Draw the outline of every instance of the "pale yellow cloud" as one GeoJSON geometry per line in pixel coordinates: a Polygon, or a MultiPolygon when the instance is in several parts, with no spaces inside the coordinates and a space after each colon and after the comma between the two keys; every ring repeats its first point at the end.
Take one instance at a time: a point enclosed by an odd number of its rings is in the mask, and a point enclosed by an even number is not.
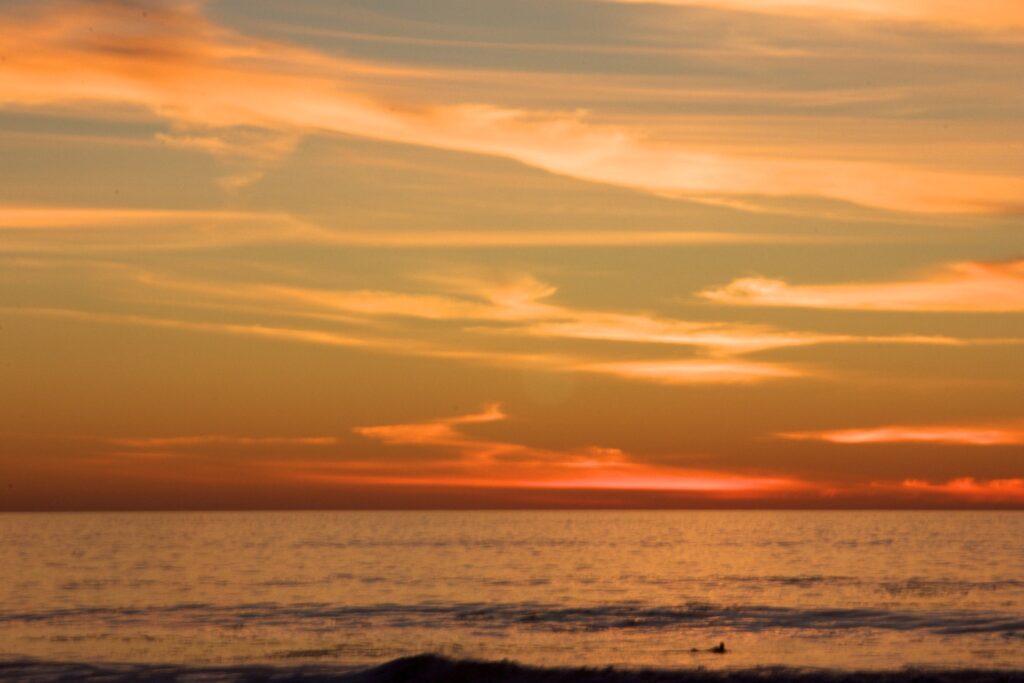
{"type": "Polygon", "coordinates": [[[747,306],[792,307],[886,311],[959,312],[1024,312],[1024,260],[1001,262],[961,262],[948,265],[939,270],[911,280],[817,285],[792,285],[784,281],[757,277],[738,279],[723,287],[704,290],[698,295],[717,303],[747,306]]]}
{"type": "Polygon", "coordinates": [[[850,445],[892,443],[914,443],[985,446],[1024,445],[1024,426],[1019,425],[918,425],[914,426],[900,425],[866,428],[781,433],[776,435],[781,438],[793,440],[809,440],[850,445]]]}
{"type": "Polygon", "coordinates": [[[388,69],[243,36],[209,22],[194,4],[159,9],[146,18],[131,5],[80,2],[42,5],[35,13],[4,16],[0,22],[0,106],[37,107],[95,102],[142,107],[184,129],[252,127],[292,134],[335,133],[507,158],[556,174],[645,191],[703,200],[740,196],[767,197],[816,196],[898,211],[970,213],[1018,211],[1024,194],[1024,178],[942,170],[885,163],[706,151],[656,139],[640,127],[592,124],[585,112],[556,112],[504,107],[478,102],[442,102],[416,106],[374,98],[356,77],[388,74],[388,69]]]}
{"type": "Polygon", "coordinates": [[[721,360],[697,358],[680,360],[655,360],[587,363],[576,367],[581,371],[604,374],[626,379],[673,385],[698,384],[743,384],[790,378],[813,376],[817,373],[790,364],[733,360],[721,360]]]}

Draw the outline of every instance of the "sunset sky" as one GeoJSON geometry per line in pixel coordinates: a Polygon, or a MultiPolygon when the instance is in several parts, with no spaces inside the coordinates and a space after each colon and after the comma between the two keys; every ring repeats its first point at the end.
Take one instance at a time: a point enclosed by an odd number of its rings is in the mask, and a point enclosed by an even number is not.
{"type": "Polygon", "coordinates": [[[0,510],[142,509],[581,507],[1024,507],[1024,3],[1017,0],[371,0],[0,0],[0,510]]]}

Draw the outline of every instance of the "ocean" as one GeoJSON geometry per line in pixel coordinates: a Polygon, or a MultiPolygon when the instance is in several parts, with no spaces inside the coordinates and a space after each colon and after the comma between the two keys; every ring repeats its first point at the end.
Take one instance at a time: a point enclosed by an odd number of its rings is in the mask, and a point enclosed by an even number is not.
{"type": "Polygon", "coordinates": [[[390,675],[403,666],[414,673],[391,680],[528,680],[586,667],[610,680],[644,668],[653,681],[683,670],[709,677],[767,671],[837,675],[852,672],[927,671],[960,678],[967,671],[1014,680],[1024,669],[1024,512],[784,511],[419,511],[415,512],[307,512],[4,514],[0,522],[0,678],[24,680],[185,680],[248,680],[251,675],[299,677],[390,675]]]}

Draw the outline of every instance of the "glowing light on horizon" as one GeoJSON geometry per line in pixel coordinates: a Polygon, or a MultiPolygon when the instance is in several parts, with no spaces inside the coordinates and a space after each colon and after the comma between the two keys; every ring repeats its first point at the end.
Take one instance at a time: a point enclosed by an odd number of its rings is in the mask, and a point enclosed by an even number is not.
{"type": "Polygon", "coordinates": [[[569,489],[670,491],[713,494],[752,495],[807,490],[812,486],[793,478],[773,476],[747,476],[731,473],[670,467],[641,462],[619,449],[596,447],[568,450],[553,450],[468,436],[458,427],[506,420],[507,416],[498,404],[491,404],[481,412],[417,423],[356,428],[356,434],[393,446],[412,446],[439,449],[443,455],[433,464],[450,472],[441,475],[431,472],[429,467],[420,475],[395,472],[368,463],[349,471],[343,466],[307,476],[339,482],[363,481],[385,484],[486,487],[537,489],[569,489]]]}

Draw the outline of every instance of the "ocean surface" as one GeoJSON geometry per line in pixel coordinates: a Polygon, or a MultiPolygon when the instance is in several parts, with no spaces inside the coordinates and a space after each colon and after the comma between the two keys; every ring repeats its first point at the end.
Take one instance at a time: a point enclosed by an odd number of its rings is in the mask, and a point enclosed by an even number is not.
{"type": "Polygon", "coordinates": [[[0,514],[0,663],[0,677],[45,680],[67,662],[101,671],[158,671],[146,665],[205,667],[212,681],[216,671],[348,672],[427,652],[443,656],[402,661],[444,667],[468,660],[507,660],[533,667],[597,667],[728,670],[774,667],[834,672],[892,671],[913,667],[935,670],[1024,671],[1024,512],[859,512],[605,511],[523,512],[323,512],[0,514]],[[726,654],[708,651],[724,641],[726,654]]]}

